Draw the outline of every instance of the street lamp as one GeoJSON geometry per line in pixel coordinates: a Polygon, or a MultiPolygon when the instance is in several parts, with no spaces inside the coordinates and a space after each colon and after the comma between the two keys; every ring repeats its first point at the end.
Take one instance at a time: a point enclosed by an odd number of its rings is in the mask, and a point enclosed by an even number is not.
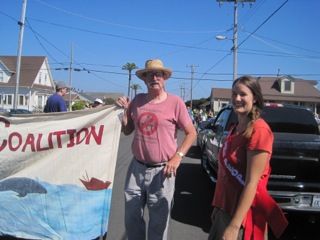
{"type": "Polygon", "coordinates": [[[222,35],[217,35],[214,37],[218,40],[224,40],[228,39],[226,36],[222,35]]]}
{"type": "MultiPolygon", "coordinates": [[[[233,34],[233,38],[231,39],[233,42],[233,46],[231,49],[233,52],[233,81],[235,81],[237,77],[237,57],[238,39],[238,20],[237,22],[238,14],[238,1],[240,0],[233,0],[234,2],[234,19],[233,34]]],[[[217,35],[216,38],[218,40],[222,40],[229,39],[226,37],[221,35],[217,35]]],[[[252,0],[241,0],[241,2],[245,2],[250,1],[252,2],[252,0]]],[[[225,0],[221,0],[218,2],[223,1],[225,0]]]]}
{"type": "Polygon", "coordinates": [[[232,40],[233,42],[233,47],[231,49],[233,53],[233,81],[235,81],[237,77],[237,33],[234,32],[234,37],[231,39],[226,36],[222,35],[217,35],[215,36],[216,40],[232,40]]]}

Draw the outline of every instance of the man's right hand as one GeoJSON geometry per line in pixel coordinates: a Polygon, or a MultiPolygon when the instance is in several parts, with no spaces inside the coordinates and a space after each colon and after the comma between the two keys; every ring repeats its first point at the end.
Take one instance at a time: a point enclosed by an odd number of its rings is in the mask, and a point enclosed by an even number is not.
{"type": "Polygon", "coordinates": [[[116,102],[116,105],[125,109],[126,110],[128,109],[129,105],[130,102],[128,97],[124,96],[120,97],[119,97],[116,102]]]}

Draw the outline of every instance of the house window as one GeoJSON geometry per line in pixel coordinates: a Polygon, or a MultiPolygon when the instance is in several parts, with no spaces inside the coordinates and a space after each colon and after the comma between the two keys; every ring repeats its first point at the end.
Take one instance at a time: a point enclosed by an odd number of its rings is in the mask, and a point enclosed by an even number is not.
{"type": "Polygon", "coordinates": [[[281,82],[281,92],[284,93],[289,93],[293,94],[294,92],[294,81],[287,79],[282,79],[281,82]]]}
{"type": "Polygon", "coordinates": [[[41,108],[43,107],[43,98],[45,97],[41,96],[38,96],[38,107],[41,108]]]}
{"type": "Polygon", "coordinates": [[[0,71],[0,82],[4,82],[4,72],[2,71],[0,71]]]}
{"type": "Polygon", "coordinates": [[[19,95],[19,105],[25,105],[25,96],[23,95],[19,95]]]}
{"type": "Polygon", "coordinates": [[[5,98],[4,103],[7,105],[12,105],[13,97],[13,95],[6,95],[5,98]]]}
{"type": "Polygon", "coordinates": [[[291,82],[289,81],[284,81],[284,90],[287,92],[291,92],[291,82]]]}

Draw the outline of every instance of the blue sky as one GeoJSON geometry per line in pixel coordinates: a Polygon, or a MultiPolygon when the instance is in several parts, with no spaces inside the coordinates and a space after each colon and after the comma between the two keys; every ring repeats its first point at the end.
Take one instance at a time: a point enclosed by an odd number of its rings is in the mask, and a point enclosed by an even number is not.
{"type": "MultiPolygon", "coordinates": [[[[220,5],[216,0],[165,0],[159,1],[129,0],[28,0],[22,55],[47,55],[54,79],[68,82],[69,76],[68,71],[54,69],[69,67],[71,46],[73,47],[74,68],[87,69],[72,73],[72,87],[86,91],[98,91],[127,93],[128,80],[127,71],[121,70],[121,66],[128,62],[133,62],[140,68],[144,67],[145,60],[153,58],[161,58],[165,65],[174,71],[172,78],[168,80],[166,87],[168,91],[181,96],[188,101],[191,95],[191,64],[195,69],[192,92],[193,99],[209,97],[212,87],[230,87],[232,82],[233,62],[232,51],[233,3],[224,3],[220,5]],[[226,35],[230,40],[217,41],[215,35],[226,35]]],[[[252,4],[239,4],[238,13],[238,22],[239,26],[238,75],[249,74],[260,76],[275,76],[278,72],[309,80],[320,80],[319,64],[320,60],[320,34],[318,30],[320,2],[316,0],[303,1],[299,0],[257,0],[252,4]]],[[[21,18],[22,0],[1,0],[0,21],[0,55],[17,55],[19,29],[17,22],[21,18]]],[[[141,92],[146,90],[143,82],[134,76],[132,82],[142,85],[141,92]]]]}

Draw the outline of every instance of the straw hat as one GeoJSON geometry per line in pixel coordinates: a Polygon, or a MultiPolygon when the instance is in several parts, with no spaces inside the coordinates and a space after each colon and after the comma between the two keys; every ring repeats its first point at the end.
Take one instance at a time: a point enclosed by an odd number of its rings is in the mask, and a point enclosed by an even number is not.
{"type": "Polygon", "coordinates": [[[152,60],[147,60],[145,64],[145,69],[137,70],[135,74],[136,74],[137,77],[143,80],[147,79],[146,78],[146,73],[152,71],[162,71],[164,74],[164,80],[166,80],[171,77],[172,71],[173,70],[164,67],[162,61],[158,59],[150,59],[152,60]]]}

